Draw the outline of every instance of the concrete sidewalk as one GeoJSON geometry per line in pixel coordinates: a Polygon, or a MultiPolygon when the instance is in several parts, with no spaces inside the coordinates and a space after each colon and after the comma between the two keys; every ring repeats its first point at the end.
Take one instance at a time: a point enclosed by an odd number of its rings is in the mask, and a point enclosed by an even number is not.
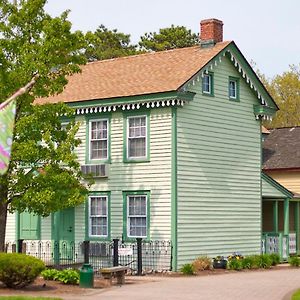
{"type": "Polygon", "coordinates": [[[127,284],[121,287],[115,286],[109,289],[97,290],[93,290],[85,296],[75,295],[69,295],[62,298],[66,299],[79,300],[83,299],[90,300],[98,299],[113,300],[120,299],[141,300],[163,300],[168,299],[177,300],[197,300],[199,299],[212,300],[280,300],[293,290],[300,288],[300,269],[294,269],[283,267],[279,270],[266,270],[250,272],[238,272],[219,275],[187,277],[153,277],[149,276],[138,279],[139,283],[127,284]]]}

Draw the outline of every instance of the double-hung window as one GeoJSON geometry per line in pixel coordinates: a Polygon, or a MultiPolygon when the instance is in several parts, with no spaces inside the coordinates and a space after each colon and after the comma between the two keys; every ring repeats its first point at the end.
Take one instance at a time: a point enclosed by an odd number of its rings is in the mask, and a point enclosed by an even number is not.
{"type": "Polygon", "coordinates": [[[147,226],[148,222],[147,211],[147,207],[148,195],[127,195],[127,236],[131,238],[132,237],[147,237],[147,226]]]}
{"type": "Polygon", "coordinates": [[[147,120],[147,116],[136,116],[132,117],[128,117],[127,120],[127,159],[145,159],[147,156],[147,120]]]}
{"type": "Polygon", "coordinates": [[[89,153],[90,151],[89,156],[90,160],[104,160],[108,159],[108,120],[106,119],[102,119],[100,120],[91,120],[89,125],[89,153]]]}
{"type": "Polygon", "coordinates": [[[89,199],[89,236],[92,237],[107,237],[108,235],[108,196],[103,195],[99,195],[97,196],[90,196],[89,199]]]}
{"type": "Polygon", "coordinates": [[[212,73],[206,73],[208,74],[204,74],[202,80],[202,90],[203,94],[212,95],[213,95],[213,77],[212,73]]]}
{"type": "Polygon", "coordinates": [[[239,88],[238,79],[230,77],[229,78],[229,83],[228,87],[229,99],[234,100],[239,100],[239,88]]]}

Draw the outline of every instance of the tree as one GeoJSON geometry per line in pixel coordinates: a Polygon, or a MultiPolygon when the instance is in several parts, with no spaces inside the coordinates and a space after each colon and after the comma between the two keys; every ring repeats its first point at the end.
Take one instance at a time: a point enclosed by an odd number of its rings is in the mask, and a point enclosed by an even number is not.
{"type": "Polygon", "coordinates": [[[291,65],[289,71],[285,72],[281,75],[278,75],[273,78],[274,79],[268,80],[263,76],[263,81],[269,92],[276,102],[280,110],[276,114],[276,115],[271,122],[264,122],[264,125],[269,128],[300,126],[300,65],[291,65]]]}
{"type": "Polygon", "coordinates": [[[14,93],[14,91],[28,83],[37,72],[39,76],[30,93],[24,94],[17,99],[15,129],[11,157],[8,172],[0,177],[0,251],[4,250],[6,222],[8,210],[12,212],[17,211],[21,212],[25,210],[39,215],[46,216],[55,211],[79,204],[84,201],[87,189],[81,182],[81,175],[74,150],[80,142],[74,137],[79,125],[70,120],[65,131],[61,126],[61,116],[65,116],[72,120],[73,110],[63,104],[51,105],[31,105],[36,97],[45,96],[61,92],[67,81],[66,76],[80,71],[79,64],[86,62],[81,50],[86,46],[83,34],[79,32],[71,33],[71,23],[67,20],[68,12],[63,12],[59,17],[51,18],[44,10],[45,0],[23,0],[17,1],[1,0],[0,8],[0,100],[4,100],[14,93]]]}
{"type": "Polygon", "coordinates": [[[198,34],[193,33],[184,26],[177,26],[171,25],[171,27],[160,29],[158,33],[154,32],[146,33],[141,37],[141,41],[139,43],[141,49],[155,51],[160,51],[178,48],[190,47],[199,44],[199,38],[198,34]]]}
{"type": "Polygon", "coordinates": [[[140,53],[137,49],[138,46],[130,44],[130,35],[118,32],[117,29],[109,30],[104,25],[100,25],[94,33],[90,32],[86,33],[86,38],[88,42],[88,45],[85,52],[86,57],[90,61],[101,60],[132,55],[140,53]]]}

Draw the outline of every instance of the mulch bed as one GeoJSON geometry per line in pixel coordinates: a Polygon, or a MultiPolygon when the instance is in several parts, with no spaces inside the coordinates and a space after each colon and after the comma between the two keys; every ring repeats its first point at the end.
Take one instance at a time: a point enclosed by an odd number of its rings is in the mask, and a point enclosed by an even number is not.
{"type": "MultiPolygon", "coordinates": [[[[12,289],[8,288],[0,282],[0,295],[27,295],[42,296],[46,296],[50,294],[59,296],[59,295],[68,293],[69,294],[78,294],[78,291],[82,295],[90,293],[92,289],[80,288],[79,285],[69,285],[56,281],[45,280],[41,278],[39,278],[30,285],[24,288],[20,289],[12,289]]],[[[94,289],[101,289],[109,287],[109,286],[105,280],[95,278],[94,283],[94,289]]]]}

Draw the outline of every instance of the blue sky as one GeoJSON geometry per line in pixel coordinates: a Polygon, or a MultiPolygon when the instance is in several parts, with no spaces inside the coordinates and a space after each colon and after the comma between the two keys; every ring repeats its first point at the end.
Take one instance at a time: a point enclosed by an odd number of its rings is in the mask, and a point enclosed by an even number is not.
{"type": "Polygon", "coordinates": [[[296,0],[255,0],[249,1],[239,0],[212,0],[208,1],[198,0],[152,0],[148,1],[138,0],[59,0],[48,0],[46,10],[53,16],[60,14],[63,10],[70,9],[71,13],[69,18],[73,24],[74,30],[93,31],[102,23],[110,29],[116,28],[121,32],[131,35],[131,40],[136,43],[145,32],[157,31],[161,28],[168,27],[172,24],[185,26],[198,34],[200,20],[210,18],[217,18],[223,20],[224,40],[234,40],[249,62],[253,60],[261,72],[271,77],[288,70],[290,64],[300,64],[300,1],[296,0]]]}

